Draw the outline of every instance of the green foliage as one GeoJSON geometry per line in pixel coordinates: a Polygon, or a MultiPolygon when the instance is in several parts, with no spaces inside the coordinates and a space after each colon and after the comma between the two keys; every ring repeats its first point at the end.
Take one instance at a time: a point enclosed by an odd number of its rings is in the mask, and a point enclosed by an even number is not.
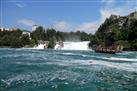
{"type": "Polygon", "coordinates": [[[20,40],[21,40],[22,45],[30,45],[31,41],[30,43],[30,39],[28,35],[26,34],[24,34],[22,35],[20,40]]]}
{"type": "Polygon", "coordinates": [[[36,46],[34,45],[36,44],[34,39],[31,39],[30,42],[30,47],[36,46]]]}
{"type": "Polygon", "coordinates": [[[124,47],[123,51],[124,50],[126,50],[130,48],[130,43],[126,40],[120,40],[115,42],[114,41],[114,45],[120,45],[124,47]]]}
{"type": "Polygon", "coordinates": [[[130,31],[129,32],[128,40],[132,41],[136,39],[137,39],[137,20],[132,20],[132,21],[129,28],[130,31]]]}
{"type": "Polygon", "coordinates": [[[11,41],[10,47],[17,48],[23,47],[22,42],[20,39],[21,38],[13,37],[11,41]]]}
{"type": "Polygon", "coordinates": [[[90,46],[96,45],[100,45],[105,44],[105,46],[110,46],[114,44],[121,45],[124,47],[124,50],[137,50],[137,21],[136,19],[131,17],[129,19],[129,16],[124,16],[126,17],[121,17],[114,19],[111,17],[107,19],[106,20],[98,29],[94,36],[92,36],[90,37],[90,41],[91,41],[89,46],[92,47],[90,46]]]}
{"type": "Polygon", "coordinates": [[[54,37],[50,38],[49,41],[48,48],[52,48],[53,49],[56,43],[56,38],[54,37]]]}
{"type": "Polygon", "coordinates": [[[17,48],[24,47],[32,47],[37,44],[38,44],[39,39],[40,40],[45,41],[49,41],[48,49],[49,48],[54,48],[55,45],[57,41],[89,41],[90,39],[90,34],[88,34],[84,32],[79,31],[73,32],[64,32],[56,31],[56,30],[52,28],[50,29],[46,29],[46,30],[41,26],[39,27],[34,31],[31,32],[31,40],[29,36],[30,35],[25,34],[22,34],[22,31],[19,29],[11,31],[1,31],[0,29],[0,46],[3,47],[1,46],[6,47],[13,47],[17,48]]]}
{"type": "Polygon", "coordinates": [[[45,34],[46,36],[46,40],[50,40],[52,37],[56,37],[56,30],[54,29],[47,29],[45,34]]]}
{"type": "MultiPolygon", "coordinates": [[[[18,42],[19,37],[20,37],[22,32],[18,29],[17,31],[0,31],[0,46],[8,46],[6,47],[10,46],[8,47],[15,47],[13,46],[14,42],[13,44],[14,41],[18,42]]],[[[22,45],[17,46],[19,47],[22,45]]]]}
{"type": "Polygon", "coordinates": [[[31,37],[34,41],[35,39],[35,42],[36,44],[38,40],[45,40],[45,32],[44,28],[40,26],[41,27],[39,27],[34,31],[31,33],[31,37]]]}
{"type": "Polygon", "coordinates": [[[96,35],[92,35],[90,39],[92,45],[97,44],[97,46],[100,42],[97,36],[96,35]]]}
{"type": "Polygon", "coordinates": [[[137,39],[136,39],[132,41],[131,44],[131,48],[137,51],[137,39]]]}
{"type": "Polygon", "coordinates": [[[53,28],[49,29],[49,28],[46,30],[45,31],[43,27],[38,27],[36,30],[31,33],[31,38],[35,41],[36,45],[38,40],[49,41],[48,49],[49,48],[54,48],[56,42],[54,41],[89,41],[89,34],[88,34],[84,32],[76,31],[78,32],[63,32],[57,31],[54,29],[53,28]]]}
{"type": "Polygon", "coordinates": [[[88,41],[89,39],[89,35],[88,34],[84,32],[80,32],[81,37],[80,35],[81,42],[82,41],[88,41]]]}
{"type": "Polygon", "coordinates": [[[4,31],[0,31],[0,46],[3,47],[9,47],[18,48],[22,47],[26,45],[29,45],[30,44],[30,40],[28,35],[22,35],[22,31],[19,29],[12,31],[6,31],[6,30],[4,31]]]}
{"type": "Polygon", "coordinates": [[[64,37],[63,32],[57,31],[56,33],[56,37],[57,41],[64,41],[65,40],[64,37]]]}

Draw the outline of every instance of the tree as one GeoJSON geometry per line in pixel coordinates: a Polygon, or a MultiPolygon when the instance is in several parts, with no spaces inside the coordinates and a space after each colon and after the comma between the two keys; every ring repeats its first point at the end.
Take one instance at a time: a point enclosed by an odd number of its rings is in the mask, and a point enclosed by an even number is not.
{"type": "Polygon", "coordinates": [[[89,41],[89,35],[87,33],[83,32],[82,33],[81,31],[80,36],[81,41],[89,41]]]}
{"type": "Polygon", "coordinates": [[[30,45],[31,42],[28,34],[23,34],[21,37],[21,42],[23,46],[28,45],[30,45]]]}
{"type": "Polygon", "coordinates": [[[34,41],[35,39],[36,44],[38,40],[45,40],[45,29],[41,26],[37,28],[36,29],[36,30],[31,33],[31,37],[34,41]]]}
{"type": "Polygon", "coordinates": [[[50,40],[50,38],[55,37],[56,37],[56,30],[52,28],[53,29],[47,29],[46,32],[46,40],[50,40]]]}
{"type": "Polygon", "coordinates": [[[18,48],[23,47],[21,40],[17,37],[12,37],[10,45],[10,47],[14,48],[18,48]]]}
{"type": "Polygon", "coordinates": [[[94,45],[98,45],[100,42],[97,36],[96,35],[92,35],[90,38],[90,42],[91,42],[90,46],[94,45]]]}
{"type": "Polygon", "coordinates": [[[132,49],[137,51],[137,39],[133,40],[131,43],[131,47],[132,49]]]}
{"type": "Polygon", "coordinates": [[[56,44],[56,38],[54,37],[50,38],[49,41],[48,48],[50,48],[54,49],[54,47],[56,44]]]}

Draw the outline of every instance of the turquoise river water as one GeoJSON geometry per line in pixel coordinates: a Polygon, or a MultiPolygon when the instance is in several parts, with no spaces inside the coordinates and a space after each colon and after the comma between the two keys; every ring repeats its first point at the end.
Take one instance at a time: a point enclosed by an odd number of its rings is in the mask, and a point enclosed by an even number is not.
{"type": "Polygon", "coordinates": [[[118,54],[106,54],[96,53],[92,51],[74,51],[52,50],[46,50],[26,49],[13,49],[3,48],[5,49],[0,49],[0,91],[137,91],[137,52],[125,52],[118,54]]]}

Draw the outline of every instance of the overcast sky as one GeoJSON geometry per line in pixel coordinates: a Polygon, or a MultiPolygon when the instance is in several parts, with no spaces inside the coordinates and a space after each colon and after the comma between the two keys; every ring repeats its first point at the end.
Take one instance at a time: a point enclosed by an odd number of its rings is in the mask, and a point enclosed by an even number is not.
{"type": "Polygon", "coordinates": [[[58,30],[63,31],[74,31],[79,30],[84,31],[90,33],[94,33],[100,25],[100,24],[104,22],[104,20],[112,14],[121,15],[127,15],[132,12],[136,10],[137,10],[137,0],[0,0],[0,27],[17,27],[23,29],[31,30],[32,25],[36,24],[37,25],[41,25],[47,28],[50,27],[52,27],[58,30]]]}

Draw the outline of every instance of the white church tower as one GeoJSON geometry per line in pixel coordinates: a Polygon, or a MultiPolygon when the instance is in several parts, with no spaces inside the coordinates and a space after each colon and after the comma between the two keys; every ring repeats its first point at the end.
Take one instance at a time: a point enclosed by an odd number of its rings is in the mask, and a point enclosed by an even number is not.
{"type": "Polygon", "coordinates": [[[32,31],[33,31],[37,30],[35,29],[39,27],[38,25],[33,25],[32,27],[32,31]]]}

